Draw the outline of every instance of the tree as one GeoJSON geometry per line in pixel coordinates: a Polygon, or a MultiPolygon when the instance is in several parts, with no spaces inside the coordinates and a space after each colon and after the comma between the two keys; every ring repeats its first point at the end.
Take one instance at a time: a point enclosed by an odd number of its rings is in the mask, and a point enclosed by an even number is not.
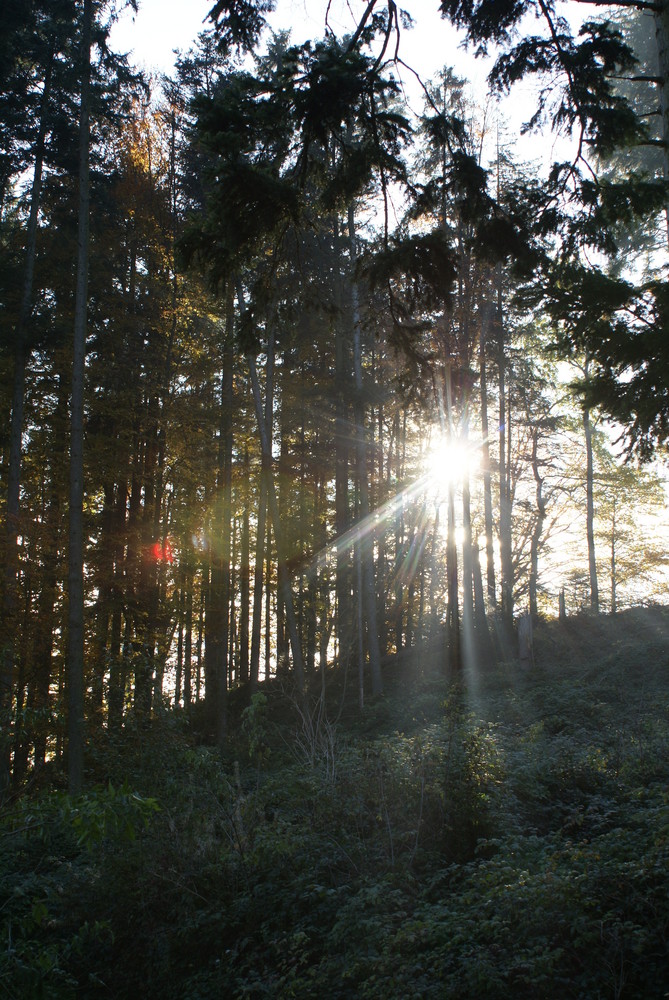
{"type": "Polygon", "coordinates": [[[82,11],[81,50],[81,92],[80,103],[78,239],[71,402],[68,606],[68,649],[67,672],[68,707],[68,786],[71,794],[80,793],[83,781],[84,724],[84,554],[83,529],[84,466],[83,462],[84,372],[86,344],[89,252],[90,83],[93,12],[93,0],[85,0],[82,11]]]}
{"type": "Polygon", "coordinates": [[[602,580],[608,578],[608,610],[613,614],[625,607],[638,603],[642,593],[645,601],[662,599],[663,579],[667,565],[666,548],[657,533],[658,519],[665,507],[666,491],[662,477],[652,468],[635,469],[629,463],[620,464],[600,439],[597,446],[598,470],[595,483],[597,510],[597,529],[598,544],[608,556],[607,572],[601,571],[602,580]]]}
{"type": "MultiPolygon", "coordinates": [[[[0,655],[0,716],[6,731],[11,700],[15,650],[13,638],[16,622],[20,483],[26,365],[30,353],[29,322],[33,306],[35,263],[47,134],[53,113],[51,93],[57,55],[67,47],[73,13],[69,2],[19,12],[18,8],[10,7],[3,16],[8,20],[3,33],[7,49],[0,86],[0,125],[5,140],[0,179],[2,196],[0,205],[4,204],[12,181],[30,162],[30,139],[34,137],[28,223],[25,246],[21,296],[14,331],[14,367],[6,516],[5,565],[2,596],[3,624],[0,655]]],[[[0,796],[7,784],[8,766],[3,746],[0,780],[0,796]]]]}
{"type": "MultiPolygon", "coordinates": [[[[626,424],[629,446],[646,455],[666,437],[666,401],[660,391],[649,397],[650,386],[666,383],[664,290],[661,282],[608,278],[602,268],[588,262],[582,251],[615,257],[621,222],[632,227],[640,217],[654,215],[666,201],[665,181],[631,172],[606,179],[597,177],[595,160],[622,148],[650,141],[644,116],[640,116],[616,88],[617,77],[634,72],[634,54],[618,29],[606,19],[584,21],[577,38],[550,0],[541,0],[534,12],[546,31],[511,44],[514,29],[531,5],[512,2],[495,8],[486,0],[473,4],[444,0],[440,10],[466,31],[468,39],[484,52],[491,43],[503,45],[490,77],[504,91],[525,76],[559,74],[563,83],[556,104],[549,105],[550,83],[542,90],[531,127],[549,120],[554,129],[568,132],[576,140],[573,162],[554,164],[546,184],[537,185],[533,193],[525,192],[524,200],[539,221],[535,231],[542,241],[549,240],[536,289],[567,341],[589,354],[598,367],[589,382],[588,399],[626,424]],[[559,253],[549,249],[557,236],[559,253]]],[[[624,3],[630,10],[649,7],[655,12],[659,33],[660,81],[669,78],[666,48],[662,42],[667,4],[624,3]]],[[[661,121],[667,122],[661,101],[661,121]]]]}

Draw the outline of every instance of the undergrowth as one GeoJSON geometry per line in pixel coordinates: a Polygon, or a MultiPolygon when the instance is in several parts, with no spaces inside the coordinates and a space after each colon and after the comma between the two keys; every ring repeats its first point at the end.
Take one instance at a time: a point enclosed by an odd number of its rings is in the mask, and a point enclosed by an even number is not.
{"type": "Polygon", "coordinates": [[[533,998],[662,998],[669,982],[669,656],[664,635],[619,635],[607,646],[583,635],[584,657],[574,656],[575,625],[565,639],[556,628],[539,636],[536,668],[527,674],[506,662],[467,682],[449,683],[438,675],[386,674],[387,695],[360,717],[350,703],[342,713],[334,694],[299,707],[278,687],[259,692],[233,722],[227,754],[197,743],[185,719],[169,715],[145,731],[99,741],[89,749],[89,767],[100,782],[75,802],[50,789],[21,798],[0,821],[0,998],[211,1000],[215,998],[533,998]]]}

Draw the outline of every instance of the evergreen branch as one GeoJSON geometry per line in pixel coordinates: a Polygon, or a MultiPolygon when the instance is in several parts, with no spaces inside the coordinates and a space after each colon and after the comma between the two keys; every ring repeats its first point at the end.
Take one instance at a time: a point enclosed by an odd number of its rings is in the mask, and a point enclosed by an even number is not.
{"type": "Polygon", "coordinates": [[[662,4],[652,2],[652,0],[577,0],[577,2],[602,7],[616,6],[628,9],[632,7],[638,10],[648,10],[658,12],[662,11],[662,4]]]}
{"type": "Polygon", "coordinates": [[[645,75],[627,76],[615,75],[611,75],[610,79],[617,81],[628,82],[649,82],[658,85],[660,85],[664,82],[663,77],[659,76],[645,75]]]}

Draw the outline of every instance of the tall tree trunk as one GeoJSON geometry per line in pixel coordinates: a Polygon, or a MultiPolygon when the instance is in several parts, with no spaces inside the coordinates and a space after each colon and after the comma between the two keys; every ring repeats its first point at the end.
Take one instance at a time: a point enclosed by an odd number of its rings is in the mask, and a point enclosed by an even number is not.
{"type": "MultiPolygon", "coordinates": [[[[586,528],[590,590],[591,608],[595,613],[599,613],[599,596],[594,533],[594,472],[593,433],[590,409],[584,405],[582,416],[586,455],[586,528]]],[[[590,359],[586,357],[583,369],[584,380],[587,386],[590,370],[590,359]]]]}
{"type": "Polygon", "coordinates": [[[617,590],[616,567],[616,499],[614,495],[613,504],[611,530],[611,549],[610,566],[611,588],[611,614],[617,614],[617,590]]]}
{"type": "MultiPolygon", "coordinates": [[[[665,183],[669,186],[669,2],[665,0],[659,0],[654,13],[659,72],[659,101],[660,105],[663,170],[665,183]]],[[[667,242],[669,245],[669,195],[665,207],[667,235],[667,242]]]]}
{"type": "Polygon", "coordinates": [[[129,595],[127,591],[128,580],[125,574],[129,565],[131,565],[132,539],[128,538],[128,549],[126,554],[125,547],[128,488],[125,476],[117,485],[116,507],[114,517],[113,545],[114,561],[112,616],[110,632],[109,651],[110,673],[108,695],[108,728],[113,731],[120,729],[123,713],[124,691],[124,668],[121,651],[122,619],[124,604],[127,621],[128,614],[127,605],[129,595]]]}
{"type": "Polygon", "coordinates": [[[367,444],[363,395],[361,325],[356,273],[357,256],[354,208],[351,203],[348,210],[349,249],[351,270],[351,299],[353,332],[355,391],[354,402],[354,414],[356,426],[356,448],[358,483],[360,505],[359,520],[362,530],[359,542],[363,591],[363,603],[367,627],[367,643],[373,696],[381,695],[383,688],[381,670],[373,557],[373,535],[371,530],[367,474],[367,444]]]}
{"type": "Polygon", "coordinates": [[[507,403],[506,380],[506,358],[502,292],[500,287],[498,291],[498,308],[499,336],[498,353],[499,387],[499,518],[501,565],[501,608],[503,622],[510,633],[513,620],[513,577],[511,523],[511,502],[507,447],[510,440],[509,415],[507,403]]]}
{"type": "Polygon", "coordinates": [[[462,490],[463,529],[462,548],[462,577],[463,599],[463,637],[465,644],[464,651],[468,667],[474,666],[475,653],[474,638],[474,569],[470,484],[468,471],[465,471],[462,490]]]}
{"type": "Polygon", "coordinates": [[[141,448],[142,466],[141,473],[142,491],[139,502],[138,520],[140,543],[137,591],[137,613],[135,623],[135,639],[136,649],[135,664],[134,707],[138,718],[147,723],[150,717],[155,686],[157,593],[158,585],[158,565],[154,547],[158,545],[155,517],[155,500],[157,492],[158,434],[158,399],[152,391],[147,405],[148,415],[147,420],[148,428],[141,448]]]}
{"type": "Polygon", "coordinates": [[[67,687],[68,700],[68,785],[70,794],[78,794],[82,789],[84,768],[84,617],[83,460],[84,382],[87,318],[89,219],[89,178],[90,126],[89,117],[93,0],[84,0],[82,18],[82,54],[79,153],[78,243],[71,402],[70,476],[67,687]]]}
{"type": "Polygon", "coordinates": [[[437,586],[441,568],[437,566],[436,547],[439,534],[440,509],[441,505],[438,501],[435,505],[435,515],[433,525],[430,552],[430,574],[429,593],[430,615],[430,639],[434,636],[439,619],[439,615],[436,595],[437,591],[437,586]]]}
{"type": "MultiPolygon", "coordinates": [[[[269,469],[268,458],[263,449],[261,461],[254,568],[253,605],[250,664],[251,682],[253,687],[257,686],[259,676],[263,593],[266,522],[269,469]]],[[[271,329],[268,338],[266,371],[264,420],[266,427],[271,428],[273,405],[274,341],[273,328],[271,329]]],[[[268,549],[267,559],[269,565],[270,553],[268,549]]],[[[266,628],[269,632],[269,621],[266,628]]]]}
{"type": "Polygon", "coordinates": [[[539,549],[546,513],[546,503],[543,497],[543,478],[540,472],[540,465],[538,455],[538,429],[534,427],[532,433],[532,456],[531,461],[536,487],[536,497],[537,517],[531,540],[530,569],[529,580],[529,605],[530,615],[535,619],[538,614],[537,592],[538,586],[538,561],[539,549]]]}
{"type": "Polygon", "coordinates": [[[194,574],[193,553],[189,539],[187,539],[184,546],[184,550],[187,554],[184,576],[185,593],[184,654],[183,691],[184,707],[187,712],[190,708],[192,699],[192,640],[193,626],[194,574]]]}
{"type": "Polygon", "coordinates": [[[492,310],[491,304],[486,302],[481,309],[481,318],[479,352],[479,362],[481,405],[482,455],[481,463],[483,482],[484,516],[486,547],[486,575],[488,600],[491,606],[495,606],[496,600],[493,522],[492,493],[487,388],[487,338],[492,310]]]}
{"type": "MultiPolygon", "coordinates": [[[[272,518],[270,514],[267,518],[266,531],[266,547],[265,584],[265,622],[264,645],[264,675],[266,681],[271,677],[271,628],[272,606],[272,518]]],[[[271,465],[268,470],[268,507],[269,505],[269,491],[271,472],[271,465]]]]}
{"type": "Polygon", "coordinates": [[[239,575],[240,589],[239,655],[239,681],[242,685],[249,681],[249,631],[250,609],[250,498],[249,494],[250,480],[250,466],[248,446],[244,452],[244,466],[245,500],[242,518],[240,549],[240,571],[239,575]]]}
{"type": "Polygon", "coordinates": [[[217,680],[217,702],[216,723],[219,746],[223,746],[227,733],[227,698],[229,661],[228,652],[230,632],[232,494],[233,406],[233,295],[230,289],[226,320],[226,330],[223,354],[223,376],[221,400],[221,418],[219,460],[220,484],[220,504],[216,540],[218,547],[216,581],[212,580],[215,597],[215,610],[217,635],[215,672],[217,680]]]}
{"type": "Polygon", "coordinates": [[[403,478],[402,453],[400,449],[401,433],[400,411],[396,410],[394,417],[393,433],[394,437],[394,462],[396,501],[394,508],[395,576],[395,644],[396,652],[399,653],[403,647],[403,594],[402,577],[400,572],[404,539],[404,520],[403,495],[400,485],[403,478]]]}
{"type": "Polygon", "coordinates": [[[591,607],[595,613],[599,613],[599,598],[597,572],[594,531],[594,465],[592,441],[592,427],[590,417],[590,411],[588,407],[583,408],[583,421],[586,451],[586,526],[589,574],[591,607]]]}
{"type": "MultiPolygon", "coordinates": [[[[350,362],[344,324],[340,318],[335,325],[335,532],[337,540],[336,553],[336,635],[338,643],[338,665],[345,668],[351,659],[353,627],[351,595],[351,551],[347,534],[350,526],[349,497],[349,451],[350,431],[348,417],[348,399],[350,379],[350,362]]],[[[340,282],[337,286],[339,314],[343,315],[343,295],[340,282]]],[[[335,223],[335,241],[339,246],[339,230],[335,223]]]]}
{"type": "MultiPolygon", "coordinates": [[[[26,368],[29,351],[27,340],[28,325],[32,304],[38,225],[47,119],[55,51],[51,48],[47,63],[40,107],[40,121],[35,151],[22,292],[18,319],[14,334],[15,348],[6,516],[6,541],[2,620],[0,631],[0,730],[9,733],[15,652],[16,618],[18,604],[17,585],[18,563],[19,507],[26,368]]],[[[0,736],[0,803],[10,782],[9,744],[0,736]]]]}
{"type": "Polygon", "coordinates": [[[447,557],[446,561],[447,575],[447,623],[448,667],[451,675],[458,673],[462,667],[461,658],[459,608],[458,573],[455,510],[455,488],[453,483],[449,483],[447,501],[448,522],[447,531],[447,557]]]}
{"type": "Polygon", "coordinates": [[[49,499],[44,516],[44,536],[43,568],[35,628],[33,658],[34,666],[32,705],[37,711],[37,720],[34,740],[36,768],[45,764],[47,734],[47,725],[45,718],[50,702],[50,685],[52,680],[54,635],[56,624],[55,609],[59,585],[61,566],[58,557],[60,539],[64,481],[62,470],[66,462],[67,387],[65,378],[60,373],[58,384],[58,400],[53,418],[54,426],[53,455],[49,499]]]}
{"type": "Polygon", "coordinates": [[[175,686],[174,707],[178,709],[180,705],[182,694],[183,670],[184,631],[185,605],[185,590],[182,576],[181,583],[177,590],[177,657],[175,679],[175,686]]]}
{"type": "Polygon", "coordinates": [[[268,477],[268,501],[277,552],[279,587],[284,605],[297,688],[300,694],[304,695],[304,666],[294,610],[293,600],[278,502],[271,470],[272,458],[270,433],[265,418],[262,402],[255,358],[249,354],[247,358],[262,450],[270,473],[268,477]]]}
{"type": "Polygon", "coordinates": [[[320,478],[319,487],[319,523],[318,527],[319,535],[319,551],[322,557],[322,565],[320,573],[316,567],[313,575],[318,585],[316,598],[318,602],[319,620],[319,630],[318,634],[319,646],[319,669],[323,677],[326,668],[331,629],[330,608],[330,573],[327,556],[328,542],[327,517],[328,505],[328,481],[329,475],[327,471],[323,471],[320,478]]]}
{"type": "MultiPolygon", "coordinates": [[[[387,496],[384,481],[384,454],[383,450],[384,442],[384,416],[383,405],[380,403],[378,411],[378,437],[377,441],[378,463],[378,506],[381,507],[387,496]]],[[[386,587],[381,584],[378,588],[378,614],[379,642],[382,655],[386,654],[388,647],[388,626],[386,614],[386,587]]],[[[385,581],[386,577],[387,547],[387,521],[384,517],[381,522],[377,541],[378,548],[377,563],[377,573],[379,581],[385,581]]]]}
{"type": "MultiPolygon", "coordinates": [[[[284,546],[288,524],[288,515],[290,507],[289,493],[290,473],[289,444],[288,439],[290,421],[287,412],[287,395],[284,390],[286,382],[282,379],[281,403],[279,425],[280,446],[279,446],[277,502],[282,527],[281,532],[284,546]]],[[[286,610],[283,599],[283,592],[280,586],[276,595],[276,657],[278,666],[288,662],[290,641],[287,630],[286,610]]],[[[284,354],[284,366],[288,359],[288,355],[284,354]]]]}

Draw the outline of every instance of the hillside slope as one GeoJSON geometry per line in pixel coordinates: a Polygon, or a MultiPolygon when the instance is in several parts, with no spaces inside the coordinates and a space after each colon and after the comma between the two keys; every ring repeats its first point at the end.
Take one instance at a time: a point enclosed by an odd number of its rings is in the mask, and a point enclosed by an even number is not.
{"type": "Polygon", "coordinates": [[[54,790],[23,799],[3,821],[0,840],[0,911],[3,921],[0,984],[6,997],[101,997],[179,1000],[228,997],[409,998],[663,998],[669,985],[669,608],[655,608],[541,624],[535,632],[535,667],[525,671],[513,660],[471,672],[457,685],[408,656],[386,665],[386,696],[359,713],[353,684],[332,683],[325,706],[314,701],[307,713],[277,684],[258,694],[236,720],[227,759],[195,740],[184,720],[170,715],[147,731],[127,731],[122,742],[91,748],[91,759],[107,782],[73,805],[54,790]]]}

